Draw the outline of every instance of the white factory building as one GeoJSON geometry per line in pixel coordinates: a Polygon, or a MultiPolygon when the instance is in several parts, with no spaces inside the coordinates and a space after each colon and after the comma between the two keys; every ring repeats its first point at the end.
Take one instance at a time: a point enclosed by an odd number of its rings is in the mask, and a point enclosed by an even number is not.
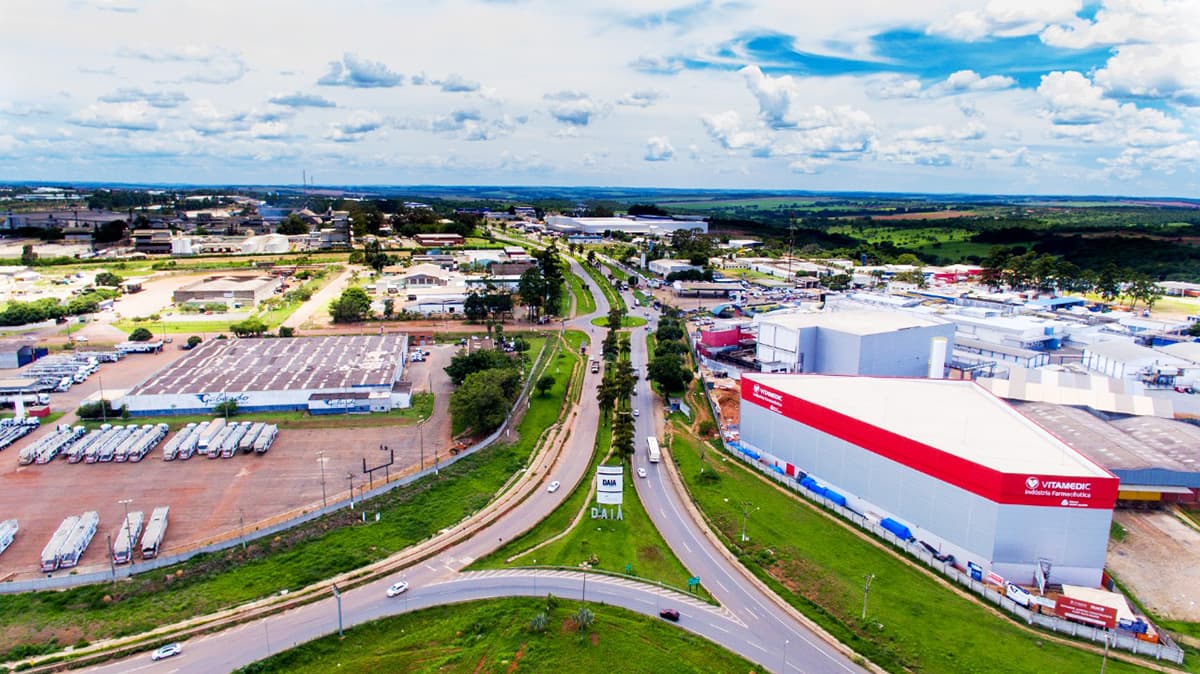
{"type": "Polygon", "coordinates": [[[702,218],[690,219],[682,218],[639,216],[607,217],[573,217],[559,216],[546,216],[545,220],[548,231],[566,234],[602,234],[609,231],[618,231],[633,235],[668,236],[677,230],[698,230],[702,233],[708,233],[708,222],[702,218]]]}
{"type": "Polygon", "coordinates": [[[741,378],[740,434],[744,453],[798,481],[801,487],[879,523],[900,537],[942,555],[953,555],[958,566],[973,564],[1019,584],[1034,584],[1036,569],[1049,567],[1048,582],[1098,587],[1101,581],[1119,479],[972,381],[765,374],[746,374],[741,378]]]}
{"type": "Polygon", "coordinates": [[[923,376],[932,371],[940,378],[948,354],[954,349],[955,325],[932,317],[893,311],[847,310],[837,311],[763,314],[757,318],[758,326],[757,359],[763,372],[891,376],[923,376]],[[946,340],[937,346],[939,362],[931,365],[931,352],[937,339],[946,340]]]}

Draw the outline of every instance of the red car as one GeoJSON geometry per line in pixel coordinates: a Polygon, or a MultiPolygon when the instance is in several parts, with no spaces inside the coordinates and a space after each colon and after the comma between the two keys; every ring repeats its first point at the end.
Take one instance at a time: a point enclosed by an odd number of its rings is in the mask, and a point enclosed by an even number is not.
{"type": "Polygon", "coordinates": [[[664,619],[668,620],[672,622],[678,622],[680,618],[680,615],[678,611],[674,609],[662,609],[659,613],[660,617],[664,619]]]}

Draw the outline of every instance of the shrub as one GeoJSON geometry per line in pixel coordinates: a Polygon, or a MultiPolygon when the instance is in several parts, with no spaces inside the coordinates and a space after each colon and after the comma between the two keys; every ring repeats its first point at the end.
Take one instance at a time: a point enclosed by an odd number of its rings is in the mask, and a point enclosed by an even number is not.
{"type": "Polygon", "coordinates": [[[142,342],[152,340],[153,334],[147,328],[139,327],[129,334],[128,341],[142,342]]]}

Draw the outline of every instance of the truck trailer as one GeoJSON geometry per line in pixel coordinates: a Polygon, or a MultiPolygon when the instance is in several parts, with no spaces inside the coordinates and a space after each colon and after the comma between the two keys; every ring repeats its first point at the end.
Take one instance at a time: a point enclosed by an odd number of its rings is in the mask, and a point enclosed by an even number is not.
{"type": "Polygon", "coordinates": [[[59,569],[59,554],[67,540],[74,531],[79,522],[79,516],[71,515],[64,519],[43,549],[40,560],[42,572],[51,572],[59,569]]]}
{"type": "Polygon", "coordinates": [[[254,445],[254,451],[258,454],[263,454],[267,452],[277,436],[278,428],[276,424],[266,424],[256,439],[254,445]]]}
{"type": "Polygon", "coordinates": [[[118,564],[124,564],[132,561],[134,548],[142,531],[144,516],[141,511],[133,511],[127,515],[122,525],[116,533],[113,539],[113,563],[118,564]]]}
{"type": "Polygon", "coordinates": [[[91,542],[97,530],[99,522],[99,515],[94,511],[89,511],[80,515],[76,526],[64,543],[59,552],[59,568],[71,568],[75,567],[91,542]]]}
{"type": "Polygon", "coordinates": [[[202,452],[206,452],[212,442],[226,427],[226,421],[222,418],[216,418],[210,421],[203,432],[198,436],[197,449],[202,452]]]}
{"type": "Polygon", "coordinates": [[[168,526],[169,506],[162,506],[154,509],[154,510],[142,536],[141,543],[141,550],[143,559],[152,559],[157,557],[168,526]]]}

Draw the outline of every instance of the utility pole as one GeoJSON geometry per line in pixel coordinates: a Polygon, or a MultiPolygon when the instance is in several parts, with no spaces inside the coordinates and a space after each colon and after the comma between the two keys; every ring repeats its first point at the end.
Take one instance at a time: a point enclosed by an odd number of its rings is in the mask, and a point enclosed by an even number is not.
{"type": "Polygon", "coordinates": [[[420,463],[419,472],[423,470],[423,455],[424,451],[423,438],[423,430],[424,420],[417,425],[419,437],[420,459],[420,463]]]}
{"type": "Polygon", "coordinates": [[[741,505],[743,518],[743,523],[741,535],[741,540],[743,543],[747,541],[746,529],[748,516],[753,505],[750,501],[743,501],[741,505]]]}
{"type": "Polygon", "coordinates": [[[354,478],[352,473],[347,473],[347,479],[349,480],[350,488],[350,506],[352,510],[354,507],[354,486],[353,482],[354,478]]]}
{"type": "Polygon", "coordinates": [[[106,423],[107,404],[104,397],[104,393],[102,377],[99,372],[97,372],[99,387],[100,399],[99,403],[102,414],[102,423],[106,423]]]}
{"type": "Polygon", "coordinates": [[[344,638],[343,627],[341,594],[336,584],[332,584],[332,591],[337,603],[338,627],[338,632],[339,638],[344,638]]]}
{"type": "Polygon", "coordinates": [[[1105,632],[1104,643],[1104,650],[1100,674],[1105,674],[1105,672],[1110,644],[1110,632],[1106,628],[1105,632]]]}
{"type": "Polygon", "coordinates": [[[134,562],[133,557],[133,545],[134,547],[133,534],[129,526],[128,506],[132,501],[132,499],[123,499],[118,502],[124,506],[125,516],[124,525],[126,532],[127,542],[130,547],[129,560],[130,565],[132,566],[134,562]]]}
{"type": "Polygon", "coordinates": [[[239,506],[239,526],[240,532],[239,536],[241,539],[241,546],[244,552],[246,549],[246,543],[244,535],[244,513],[243,509],[239,506]]]}
{"type": "Polygon", "coordinates": [[[112,544],[111,534],[106,534],[111,572],[112,576],[112,580],[115,586],[115,565],[114,552],[112,544]]]}
{"type": "Polygon", "coordinates": [[[326,492],[326,486],[324,468],[324,462],[325,450],[318,451],[320,469],[321,471],[321,478],[322,496],[323,508],[327,507],[326,492]]]}
{"type": "Polygon", "coordinates": [[[865,621],[867,614],[867,605],[869,592],[871,584],[875,576],[874,574],[868,574],[865,576],[864,593],[864,598],[862,616],[862,620],[865,621]]]}

